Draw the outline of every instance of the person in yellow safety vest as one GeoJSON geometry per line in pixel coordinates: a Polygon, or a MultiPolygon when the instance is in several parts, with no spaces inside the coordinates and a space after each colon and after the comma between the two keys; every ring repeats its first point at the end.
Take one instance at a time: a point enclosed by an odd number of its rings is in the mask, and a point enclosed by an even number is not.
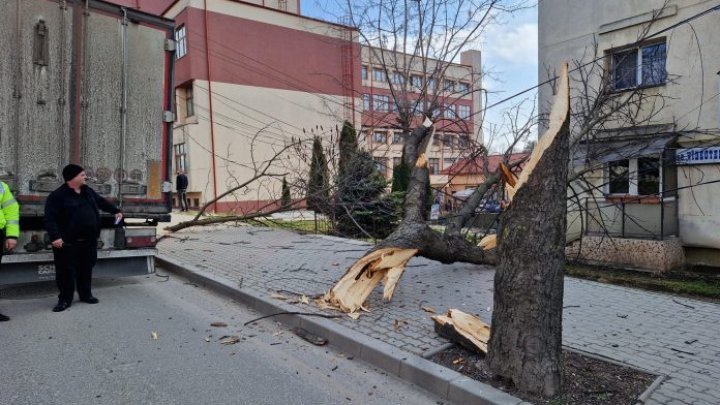
{"type": "MultiPolygon", "coordinates": [[[[19,233],[19,205],[13,196],[7,184],[0,181],[0,263],[1,261],[4,248],[9,251],[13,250],[16,246],[19,233]]],[[[0,313],[0,322],[8,321],[10,318],[0,313]]]]}

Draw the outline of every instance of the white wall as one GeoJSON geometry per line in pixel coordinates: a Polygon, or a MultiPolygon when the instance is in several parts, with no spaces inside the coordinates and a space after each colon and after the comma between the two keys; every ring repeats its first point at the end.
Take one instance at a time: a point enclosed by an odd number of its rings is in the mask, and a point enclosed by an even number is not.
{"type": "MultiPolygon", "coordinates": [[[[604,51],[634,43],[645,29],[652,34],[717,5],[717,2],[694,0],[673,1],[648,29],[647,23],[652,20],[652,9],[658,10],[664,4],[663,0],[545,0],[539,3],[539,79],[542,83],[552,76],[554,70],[562,60],[586,62],[604,55],[604,51]]],[[[712,12],[687,24],[683,24],[657,37],[666,37],[668,82],[664,85],[648,90],[650,94],[656,93],[664,95],[661,112],[650,119],[647,124],[674,124],[676,129],[685,135],[679,139],[682,147],[716,145],[720,139],[718,120],[720,112],[720,97],[716,97],[720,85],[717,74],[720,67],[720,26],[717,12],[712,12]]],[[[686,245],[720,248],[720,237],[717,231],[720,220],[720,207],[712,198],[720,194],[720,184],[693,187],[679,192],[678,211],[681,238],[686,245]]],[[[678,170],[678,187],[693,186],[699,182],[720,177],[718,164],[682,168],[678,170]]],[[[547,112],[552,94],[551,85],[541,85],[539,97],[541,112],[547,112]]],[[[603,178],[596,177],[596,181],[599,185],[603,178]]],[[[575,86],[573,96],[580,92],[575,86]]]]}

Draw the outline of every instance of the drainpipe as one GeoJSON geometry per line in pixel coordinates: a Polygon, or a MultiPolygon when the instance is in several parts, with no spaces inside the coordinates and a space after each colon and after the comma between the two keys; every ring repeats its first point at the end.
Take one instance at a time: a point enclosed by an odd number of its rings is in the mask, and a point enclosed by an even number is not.
{"type": "Polygon", "coordinates": [[[90,15],[89,6],[89,0],[85,0],[84,9],[82,19],[82,30],[81,65],[78,71],[78,75],[79,101],[80,129],[74,141],[73,162],[82,162],[82,157],[88,156],[85,152],[87,135],[88,119],[88,104],[89,84],[86,79],[86,70],[89,63],[88,55],[89,51],[88,47],[89,39],[89,19],[90,15]]]}
{"type": "MultiPolygon", "coordinates": [[[[66,57],[65,46],[60,46],[59,53],[60,60],[59,75],[60,96],[58,100],[59,110],[64,112],[57,118],[59,119],[58,132],[58,138],[60,141],[59,167],[63,167],[66,159],[66,141],[65,143],[66,131],[65,126],[66,126],[64,110],[67,103],[66,96],[66,83],[65,79],[66,69],[66,65],[65,61],[66,57]]],[[[60,43],[65,45],[66,31],[66,13],[67,7],[66,0],[62,0],[60,7],[60,43]]]]}
{"type": "Polygon", "coordinates": [[[23,88],[21,83],[23,83],[22,72],[22,35],[21,26],[22,22],[21,15],[21,1],[17,0],[16,5],[16,25],[15,38],[16,42],[15,47],[16,58],[15,60],[16,64],[14,74],[13,95],[15,106],[14,133],[13,138],[15,158],[13,170],[12,174],[16,183],[15,187],[20,190],[20,155],[19,151],[21,124],[20,122],[21,112],[21,100],[23,88]]]}
{"type": "Polygon", "coordinates": [[[128,33],[127,29],[128,25],[127,13],[127,9],[123,7],[122,10],[123,15],[121,36],[122,44],[121,87],[121,146],[118,188],[118,205],[121,209],[123,205],[123,197],[122,188],[125,172],[126,161],[125,160],[127,132],[128,86],[128,33]]]}
{"type": "MultiPolygon", "coordinates": [[[[211,155],[213,179],[213,194],[215,200],[218,196],[217,189],[217,182],[216,165],[215,148],[214,125],[212,86],[211,70],[209,50],[208,19],[208,15],[207,0],[204,0],[204,22],[205,36],[206,58],[206,63],[208,82],[209,110],[210,127],[211,147],[211,155]]],[[[215,212],[217,211],[217,202],[214,202],[210,208],[215,212]]]]}
{"type": "MultiPolygon", "coordinates": [[[[355,97],[356,91],[354,79],[355,69],[355,54],[354,31],[349,29],[350,33],[350,50],[351,72],[350,78],[351,86],[350,96],[351,100],[351,105],[352,123],[355,128],[356,125],[357,113],[356,108],[355,97]]],[[[358,46],[358,51],[361,52],[361,51],[358,46]]],[[[299,0],[298,1],[298,8],[299,6],[299,0]]]]}

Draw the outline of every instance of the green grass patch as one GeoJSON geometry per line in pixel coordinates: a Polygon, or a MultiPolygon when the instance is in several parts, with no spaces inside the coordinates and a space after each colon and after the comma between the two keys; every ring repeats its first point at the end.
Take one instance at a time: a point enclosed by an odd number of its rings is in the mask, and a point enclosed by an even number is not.
{"type": "Polygon", "coordinates": [[[664,275],[655,275],[648,273],[579,265],[566,265],[566,275],[573,277],[619,285],[688,296],[720,300],[720,277],[713,275],[683,272],[674,272],[664,275]]]}

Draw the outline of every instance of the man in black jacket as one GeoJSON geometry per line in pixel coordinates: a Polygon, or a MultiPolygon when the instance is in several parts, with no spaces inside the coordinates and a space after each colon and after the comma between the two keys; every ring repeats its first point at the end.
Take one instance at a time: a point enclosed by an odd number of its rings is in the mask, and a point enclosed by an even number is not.
{"type": "Polygon", "coordinates": [[[188,211],[188,202],[187,197],[188,179],[182,170],[178,170],[176,178],[176,189],[177,193],[178,201],[181,211],[188,211]]]}
{"type": "Polygon", "coordinates": [[[100,301],[91,294],[92,269],[97,260],[97,240],[100,235],[100,217],[98,209],[115,215],[116,221],[122,220],[123,215],[118,208],[96,193],[93,189],[86,185],[86,173],[80,165],[70,164],[63,169],[62,173],[65,183],[50,194],[45,205],[44,226],[52,242],[56,275],[56,281],[59,291],[58,304],[53,308],[53,312],[61,312],[71,306],[76,286],[80,300],[93,305],[100,301]]]}

